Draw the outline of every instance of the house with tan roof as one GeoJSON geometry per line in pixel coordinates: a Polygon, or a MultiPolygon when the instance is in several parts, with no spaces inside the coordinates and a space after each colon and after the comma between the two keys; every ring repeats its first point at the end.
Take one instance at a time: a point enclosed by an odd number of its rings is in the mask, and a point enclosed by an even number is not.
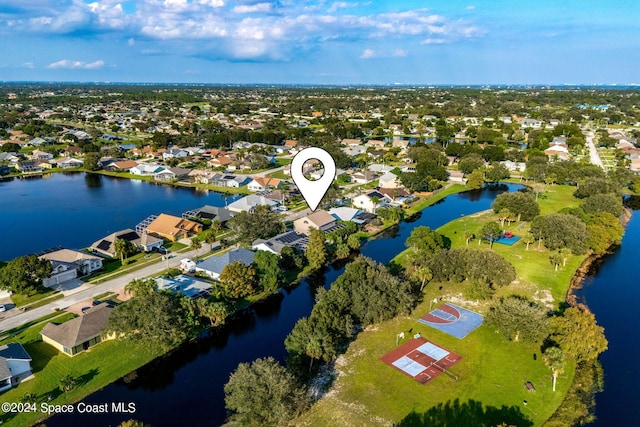
{"type": "Polygon", "coordinates": [[[146,233],[172,241],[176,241],[190,236],[203,231],[202,225],[196,222],[166,214],[161,214],[149,224],[146,229],[146,233]]]}
{"type": "Polygon", "coordinates": [[[57,349],[59,351],[69,356],[73,356],[105,340],[114,338],[113,334],[110,335],[105,332],[112,309],[111,305],[103,303],[91,308],[91,309],[81,316],[70,320],[61,324],[49,323],[42,329],[41,334],[43,341],[57,349]]]}
{"type": "Polygon", "coordinates": [[[139,249],[148,252],[161,247],[163,243],[162,239],[150,235],[146,233],[139,233],[131,229],[124,229],[109,235],[93,243],[90,247],[91,250],[102,255],[109,257],[116,257],[115,242],[118,239],[123,239],[130,242],[139,249]]]}
{"type": "Polygon", "coordinates": [[[138,162],[137,162],[133,160],[120,160],[122,161],[111,162],[113,163],[109,164],[107,168],[111,170],[118,171],[127,171],[134,167],[138,166],[138,162]]]}
{"type": "Polygon", "coordinates": [[[69,249],[60,248],[47,251],[43,253],[39,254],[39,258],[50,261],[52,265],[52,272],[50,276],[43,279],[44,286],[50,286],[73,279],[79,276],[84,276],[99,270],[103,267],[102,258],[86,253],[69,249]]]}
{"type": "Polygon", "coordinates": [[[335,227],[337,222],[336,218],[334,217],[326,211],[322,210],[318,210],[313,213],[298,219],[293,222],[294,230],[298,233],[308,235],[312,229],[317,229],[326,232],[335,227]]]}
{"type": "Polygon", "coordinates": [[[233,161],[230,157],[226,156],[223,156],[219,157],[213,158],[207,162],[209,164],[214,167],[226,166],[230,165],[233,161]]]}
{"type": "Polygon", "coordinates": [[[278,179],[264,176],[266,177],[256,177],[248,184],[247,188],[251,191],[257,192],[262,191],[269,189],[277,189],[281,187],[282,181],[278,179]]]}

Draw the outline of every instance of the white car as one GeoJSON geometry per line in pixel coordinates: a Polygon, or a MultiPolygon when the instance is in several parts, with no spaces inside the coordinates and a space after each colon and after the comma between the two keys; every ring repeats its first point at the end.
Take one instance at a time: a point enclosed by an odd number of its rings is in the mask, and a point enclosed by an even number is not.
{"type": "Polygon", "coordinates": [[[6,309],[5,305],[1,304],[0,305],[0,312],[5,312],[6,310],[6,309]]]}

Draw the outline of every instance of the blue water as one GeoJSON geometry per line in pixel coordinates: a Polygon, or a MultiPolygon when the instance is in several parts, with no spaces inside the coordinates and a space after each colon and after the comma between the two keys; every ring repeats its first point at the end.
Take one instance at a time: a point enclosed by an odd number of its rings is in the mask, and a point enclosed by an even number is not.
{"type": "Polygon", "coordinates": [[[637,387],[640,383],[640,356],[639,327],[640,315],[638,309],[640,305],[640,290],[638,278],[640,274],[640,264],[637,257],[640,252],[640,219],[636,213],[628,224],[621,247],[613,254],[606,257],[585,281],[585,286],[577,294],[589,307],[596,317],[598,324],[605,328],[605,334],[609,342],[609,349],[602,354],[600,359],[604,369],[605,377],[604,392],[596,394],[596,422],[589,425],[601,427],[636,425],[640,419],[640,406],[637,401],[640,397],[637,387]]]}
{"type": "MultiPolygon", "coordinates": [[[[152,214],[166,213],[179,216],[185,211],[204,205],[225,206],[224,196],[218,193],[186,188],[178,188],[136,180],[132,180],[92,174],[78,173],[58,174],[45,178],[36,177],[25,179],[0,180],[0,222],[2,226],[1,241],[11,243],[0,245],[0,260],[8,260],[56,246],[62,246],[75,249],[86,247],[102,237],[124,228],[135,228],[136,224],[152,214]]],[[[234,199],[229,196],[228,203],[234,199]]]]}

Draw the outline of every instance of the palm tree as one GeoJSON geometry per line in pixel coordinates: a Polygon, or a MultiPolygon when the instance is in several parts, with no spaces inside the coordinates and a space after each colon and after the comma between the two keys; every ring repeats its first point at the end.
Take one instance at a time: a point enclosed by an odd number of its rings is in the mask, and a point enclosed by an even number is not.
{"type": "Polygon", "coordinates": [[[216,232],[212,229],[210,229],[206,235],[204,241],[210,245],[209,251],[212,251],[213,245],[214,242],[215,244],[216,238],[216,232]]]}
{"type": "Polygon", "coordinates": [[[560,253],[562,257],[563,263],[563,267],[566,266],[566,263],[569,258],[572,254],[572,253],[571,249],[567,248],[562,248],[564,249],[561,249],[560,253]]]}
{"type": "Polygon", "coordinates": [[[127,284],[124,289],[125,293],[133,296],[134,297],[151,294],[155,289],[157,285],[155,281],[151,279],[144,280],[136,278],[127,284]]]}
{"type": "Polygon", "coordinates": [[[556,382],[558,375],[562,373],[564,369],[565,361],[564,355],[560,348],[555,346],[547,348],[543,355],[545,365],[552,371],[553,381],[552,389],[555,393],[556,389],[556,382]]]}
{"type": "Polygon", "coordinates": [[[527,232],[523,238],[523,241],[526,245],[526,250],[528,250],[530,244],[534,242],[535,240],[535,238],[532,233],[529,232],[528,234],[527,232]]]}
{"type": "Polygon", "coordinates": [[[131,242],[127,240],[119,238],[116,238],[114,245],[116,256],[119,256],[122,265],[125,259],[133,250],[133,246],[131,242]]]}
{"type": "Polygon", "coordinates": [[[501,209],[498,215],[501,222],[501,227],[504,228],[504,222],[509,219],[512,215],[512,213],[508,208],[504,208],[502,209],[501,209]]]}
{"type": "Polygon", "coordinates": [[[64,392],[68,392],[72,390],[77,384],[77,379],[72,376],[71,374],[68,374],[60,380],[59,386],[60,390],[64,392]]]}
{"type": "Polygon", "coordinates": [[[427,282],[428,282],[433,278],[433,274],[430,268],[426,266],[422,266],[418,267],[414,270],[413,275],[421,284],[420,290],[421,292],[424,288],[427,282]]]}
{"type": "Polygon", "coordinates": [[[229,309],[224,303],[220,302],[213,302],[204,298],[200,298],[196,300],[196,305],[202,317],[206,317],[210,322],[212,327],[216,326],[222,323],[225,319],[229,313],[229,309]]]}
{"type": "Polygon", "coordinates": [[[311,359],[310,363],[309,372],[311,372],[312,367],[314,359],[318,359],[323,355],[322,347],[319,341],[315,338],[311,338],[307,344],[306,349],[306,355],[310,357],[311,359]]]}
{"type": "Polygon", "coordinates": [[[469,244],[469,242],[474,236],[475,235],[471,232],[470,231],[466,231],[464,235],[465,239],[466,246],[470,245],[469,244]]]}
{"type": "Polygon", "coordinates": [[[191,237],[191,246],[190,248],[196,252],[196,258],[197,258],[199,253],[199,249],[202,247],[202,243],[197,237],[193,237],[192,239],[191,237]]]}
{"type": "Polygon", "coordinates": [[[562,263],[564,258],[563,255],[558,252],[557,252],[550,256],[550,261],[555,267],[555,271],[559,270],[558,269],[558,266],[562,263]]]}

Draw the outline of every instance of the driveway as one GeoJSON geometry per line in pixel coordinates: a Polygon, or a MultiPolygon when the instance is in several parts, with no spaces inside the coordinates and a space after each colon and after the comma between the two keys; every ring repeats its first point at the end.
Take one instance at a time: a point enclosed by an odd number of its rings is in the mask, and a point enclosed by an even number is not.
{"type": "Polygon", "coordinates": [[[586,137],[587,147],[589,151],[590,161],[593,164],[605,169],[604,165],[599,155],[595,145],[593,141],[594,137],[594,133],[592,130],[586,137]]]}

